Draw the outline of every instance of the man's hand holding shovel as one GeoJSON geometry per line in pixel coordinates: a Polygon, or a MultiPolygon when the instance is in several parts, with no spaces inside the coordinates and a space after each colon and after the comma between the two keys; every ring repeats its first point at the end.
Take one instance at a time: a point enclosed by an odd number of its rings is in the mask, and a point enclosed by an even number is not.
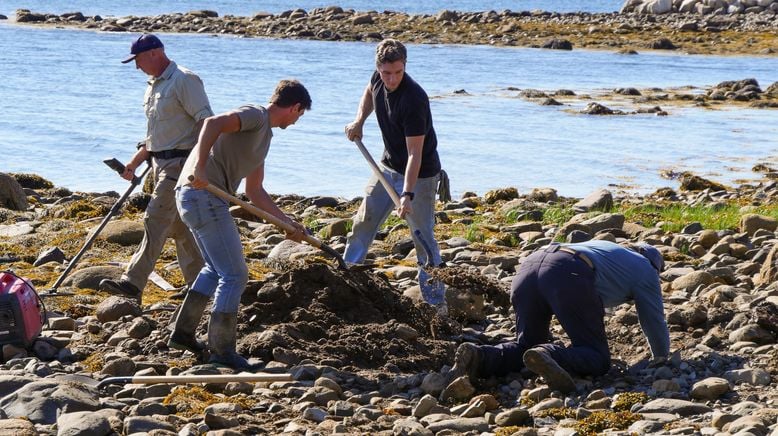
{"type": "Polygon", "coordinates": [[[149,160],[151,156],[149,151],[145,148],[145,143],[141,143],[137,151],[133,156],[131,160],[124,166],[124,171],[119,175],[126,180],[131,181],[135,178],[135,170],[144,162],[149,160]]]}
{"type": "Polygon", "coordinates": [[[412,199],[408,196],[402,196],[400,199],[400,205],[395,209],[395,213],[402,219],[407,219],[408,216],[412,216],[413,212],[412,205],[412,199]]]}
{"type": "Polygon", "coordinates": [[[298,243],[302,242],[307,234],[307,229],[301,224],[296,221],[290,219],[287,223],[294,228],[294,232],[290,232],[289,229],[284,229],[285,234],[287,239],[291,240],[298,243]]]}
{"type": "Polygon", "coordinates": [[[191,186],[197,189],[203,189],[207,187],[209,183],[206,173],[205,169],[196,164],[193,176],[189,178],[191,186]]]}

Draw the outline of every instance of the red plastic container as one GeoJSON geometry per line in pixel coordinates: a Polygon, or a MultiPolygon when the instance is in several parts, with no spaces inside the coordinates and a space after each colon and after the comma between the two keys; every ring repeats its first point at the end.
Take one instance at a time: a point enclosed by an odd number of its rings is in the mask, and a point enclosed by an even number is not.
{"type": "Polygon", "coordinates": [[[43,323],[40,303],[34,289],[25,281],[10,272],[0,272],[0,345],[12,344],[29,348],[41,332],[43,323]]]}

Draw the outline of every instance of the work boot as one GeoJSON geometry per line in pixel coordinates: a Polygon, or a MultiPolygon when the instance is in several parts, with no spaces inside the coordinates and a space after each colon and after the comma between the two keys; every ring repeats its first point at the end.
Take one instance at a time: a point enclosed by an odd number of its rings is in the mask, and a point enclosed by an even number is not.
{"type": "Polygon", "coordinates": [[[447,383],[451,382],[456,378],[467,375],[471,381],[475,380],[479,374],[479,367],[482,360],[481,352],[478,346],[474,344],[465,342],[459,345],[456,352],[453,366],[446,376],[447,383]]]}
{"type": "Polygon", "coordinates": [[[123,279],[118,280],[104,279],[99,282],[99,289],[110,294],[117,295],[137,300],[140,304],[142,293],[142,291],[128,281],[123,279]]]}
{"type": "Polygon", "coordinates": [[[172,333],[167,343],[169,347],[181,350],[189,351],[196,354],[202,354],[206,348],[206,344],[196,338],[195,332],[203,313],[210,298],[200,293],[192,291],[188,293],[178,311],[172,333]]]}
{"type": "Polygon", "coordinates": [[[209,362],[212,363],[225,365],[236,370],[247,370],[251,371],[259,368],[237,353],[236,348],[237,322],[237,313],[231,313],[219,312],[213,311],[210,320],[208,327],[208,344],[211,354],[209,362]]]}
{"type": "Polygon", "coordinates": [[[575,391],[576,387],[574,382],[569,373],[565,370],[554,360],[549,351],[541,347],[535,347],[526,351],[523,355],[523,360],[527,369],[543,377],[550,387],[563,393],[567,393],[575,391]]]}

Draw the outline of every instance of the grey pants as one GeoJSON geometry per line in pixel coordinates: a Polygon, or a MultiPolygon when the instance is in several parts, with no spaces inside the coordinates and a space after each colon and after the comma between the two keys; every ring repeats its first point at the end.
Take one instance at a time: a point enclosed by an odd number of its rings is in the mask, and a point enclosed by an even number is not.
{"type": "MultiPolygon", "coordinates": [[[[349,235],[344,255],[344,259],[349,263],[362,263],[379,229],[395,206],[391,198],[377,177],[373,174],[365,189],[366,195],[355,217],[352,233],[349,235]]],[[[415,187],[415,196],[412,202],[413,218],[409,223],[416,250],[417,259],[420,264],[427,263],[427,254],[425,248],[414,234],[418,230],[432,253],[432,264],[438,266],[441,262],[439,247],[434,237],[435,211],[435,197],[439,175],[427,178],[419,178],[415,187]]],[[[445,302],[445,289],[441,282],[436,282],[436,286],[429,285],[427,274],[420,267],[419,272],[419,281],[423,297],[430,304],[437,305],[445,302]]],[[[403,190],[404,178],[402,174],[381,166],[383,174],[398,193],[403,190]]]]}
{"type": "Polygon", "coordinates": [[[168,237],[175,238],[177,259],[186,283],[191,286],[204,264],[201,254],[191,233],[181,220],[175,204],[174,189],[186,158],[185,158],[162,159],[152,158],[153,168],[156,182],[151,200],[144,214],[144,237],[137,251],[133,256],[123,277],[139,289],[143,290],[168,237]]]}

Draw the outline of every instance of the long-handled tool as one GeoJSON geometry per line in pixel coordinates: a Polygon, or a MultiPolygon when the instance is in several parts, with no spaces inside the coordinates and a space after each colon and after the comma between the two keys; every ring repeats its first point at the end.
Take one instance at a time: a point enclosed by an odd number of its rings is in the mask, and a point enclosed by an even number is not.
{"type": "MultiPolygon", "coordinates": [[[[248,202],[242,200],[210,184],[203,189],[227,201],[238,205],[249,212],[263,219],[273,225],[286,232],[291,233],[295,232],[295,227],[290,224],[285,222],[273,215],[248,202]]],[[[309,244],[323,251],[333,257],[338,263],[340,269],[345,270],[349,269],[343,257],[331,247],[311,235],[305,234],[302,239],[309,244]]],[[[194,179],[191,175],[190,181],[194,179]]]]}
{"type": "MultiPolygon", "coordinates": [[[[128,188],[122,196],[116,201],[95,231],[90,236],[84,244],[80,251],[71,259],[67,266],[47,293],[39,294],[44,297],[57,295],[57,290],[68,275],[78,263],[83,254],[90,248],[95,239],[107,224],[113,216],[117,214],[124,203],[135,188],[141,183],[143,178],[147,174],[151,167],[149,164],[139,176],[134,176],[128,188]]],[[[103,162],[121,175],[125,170],[125,166],[115,158],[103,160],[103,162]]]]}
{"type": "MultiPolygon", "coordinates": [[[[369,164],[374,174],[383,186],[397,208],[402,204],[399,196],[392,185],[386,178],[371,155],[362,142],[360,138],[355,138],[355,143],[369,164]]],[[[433,253],[429,241],[425,240],[412,215],[410,214],[404,216],[410,227],[415,228],[414,235],[421,245],[426,253],[426,262],[423,264],[419,263],[420,268],[426,272],[430,268],[436,267],[433,262],[433,253]]],[[[433,278],[428,281],[434,288],[443,287],[441,279],[433,278]]]]}
{"type": "Polygon", "coordinates": [[[140,376],[118,377],[110,377],[102,380],[97,384],[97,388],[99,388],[113,384],[144,384],[167,383],[177,384],[200,383],[219,383],[242,382],[274,382],[293,381],[291,374],[276,374],[262,373],[250,374],[190,375],[164,376],[140,376]]]}
{"type": "Polygon", "coordinates": [[[131,376],[109,377],[99,381],[87,376],[79,374],[67,374],[55,377],[61,380],[71,381],[80,383],[100,389],[106,386],[116,384],[150,384],[163,383],[178,384],[201,383],[257,382],[281,382],[294,380],[290,373],[242,373],[240,374],[220,374],[160,376],[131,376]]]}
{"type": "MultiPolygon", "coordinates": [[[[399,208],[401,204],[401,200],[394,188],[384,175],[371,155],[362,142],[360,138],[355,138],[354,141],[370,166],[374,174],[385,189],[397,208],[399,208]]],[[[427,259],[426,266],[433,266],[431,245],[426,241],[416,225],[413,216],[409,214],[405,218],[410,225],[416,229],[414,234],[424,249],[427,255],[427,259]]]]}

